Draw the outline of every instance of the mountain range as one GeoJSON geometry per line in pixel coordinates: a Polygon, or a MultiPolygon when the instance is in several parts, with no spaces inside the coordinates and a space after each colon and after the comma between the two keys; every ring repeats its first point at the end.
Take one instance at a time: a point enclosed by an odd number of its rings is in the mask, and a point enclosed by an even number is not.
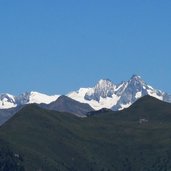
{"type": "Polygon", "coordinates": [[[118,84],[114,84],[113,82],[108,79],[101,80],[97,83],[95,87],[91,88],[82,88],[77,91],[72,92],[67,95],[72,98],[81,102],[87,103],[91,106],[96,110],[98,110],[102,108],[108,108],[114,110],[114,111],[121,110],[128,107],[132,104],[138,99],[146,95],[149,95],[157,98],[166,102],[171,102],[171,96],[166,93],[156,89],[146,83],[140,76],[134,75],[127,81],[124,81],[118,84]]]}
{"type": "Polygon", "coordinates": [[[25,171],[29,170],[42,171],[51,171],[55,170],[62,171],[111,171],[115,170],[124,171],[135,171],[139,170],[144,171],[148,170],[151,171],[171,170],[171,140],[170,136],[171,126],[171,102],[171,96],[166,93],[156,89],[149,85],[139,76],[133,75],[130,80],[115,84],[108,79],[100,80],[93,88],[81,88],[77,91],[70,92],[66,95],[48,95],[36,92],[24,93],[18,96],[14,96],[9,94],[2,94],[0,97],[1,101],[0,118],[0,170],[16,170],[25,171]]]}
{"type": "MultiPolygon", "coordinates": [[[[90,105],[94,110],[98,110],[104,108],[106,108],[114,110],[114,111],[121,110],[128,107],[132,104],[138,99],[146,95],[149,95],[166,102],[171,102],[171,96],[164,92],[156,89],[146,83],[140,76],[134,75],[127,81],[122,81],[122,82],[118,84],[114,84],[111,80],[107,79],[101,79],[94,87],[84,88],[80,88],[79,90],[70,92],[71,93],[66,94],[66,96],[81,103],[85,103],[90,105]]],[[[45,104],[49,104],[57,100],[61,95],[52,95],[52,96],[33,91],[31,92],[27,92],[22,94],[18,96],[14,96],[10,94],[1,94],[0,97],[0,109],[7,109],[28,104],[30,104],[34,103],[39,104],[43,103],[45,104]]]]}
{"type": "MultiPolygon", "coordinates": [[[[128,108],[121,111],[101,110],[96,111],[84,118],[77,117],[68,113],[44,109],[35,104],[29,104],[25,106],[4,124],[0,128],[0,170],[21,171],[31,171],[55,171],[116,171],[135,171],[139,170],[144,171],[167,171],[171,170],[171,138],[170,134],[171,130],[171,104],[162,101],[150,96],[144,96],[136,101],[135,103],[128,108]]],[[[62,97],[61,101],[67,97],[62,97]]]]}

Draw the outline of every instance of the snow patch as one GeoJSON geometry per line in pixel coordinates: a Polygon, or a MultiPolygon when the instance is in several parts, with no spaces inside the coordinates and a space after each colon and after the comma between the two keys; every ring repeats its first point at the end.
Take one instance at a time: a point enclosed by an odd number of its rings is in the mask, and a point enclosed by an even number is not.
{"type": "Polygon", "coordinates": [[[5,100],[4,101],[0,101],[0,109],[7,109],[12,108],[18,106],[16,104],[9,102],[5,100]]]}
{"type": "Polygon", "coordinates": [[[147,91],[149,95],[154,97],[160,100],[163,100],[163,96],[156,95],[158,94],[156,92],[151,90],[147,90],[147,91]]]}
{"type": "Polygon", "coordinates": [[[39,104],[42,103],[48,104],[52,102],[57,100],[59,96],[60,95],[53,95],[51,96],[37,92],[32,91],[31,93],[30,91],[30,95],[29,99],[28,104],[33,103],[39,104]]]}
{"type": "Polygon", "coordinates": [[[17,106],[15,100],[15,96],[14,96],[10,94],[6,93],[7,94],[1,94],[0,97],[0,109],[5,109],[12,108],[17,106]]]}
{"type": "Polygon", "coordinates": [[[122,110],[131,106],[132,103],[127,103],[129,104],[121,104],[121,108],[118,110],[122,110]]]}
{"type": "Polygon", "coordinates": [[[99,101],[98,101],[91,99],[93,100],[87,100],[84,98],[86,93],[88,92],[92,92],[94,90],[91,88],[82,88],[77,91],[69,93],[67,96],[73,99],[82,103],[86,103],[90,105],[93,109],[98,110],[102,108],[109,108],[109,109],[113,107],[115,104],[116,106],[116,104],[120,97],[116,96],[115,93],[112,97],[102,98],[101,96],[99,101]]]}
{"type": "Polygon", "coordinates": [[[141,96],[142,98],[142,92],[137,92],[135,96],[136,99],[140,98],[141,96]]]}

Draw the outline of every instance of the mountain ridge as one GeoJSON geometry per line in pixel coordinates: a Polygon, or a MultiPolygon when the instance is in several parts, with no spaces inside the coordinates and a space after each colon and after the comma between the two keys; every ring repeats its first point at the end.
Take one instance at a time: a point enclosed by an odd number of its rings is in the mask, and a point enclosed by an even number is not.
{"type": "Polygon", "coordinates": [[[63,95],[59,97],[56,101],[52,102],[49,104],[40,104],[39,106],[46,109],[51,110],[53,110],[61,112],[65,112],[73,114],[79,117],[86,117],[88,112],[93,111],[95,111],[93,110],[95,109],[91,108],[91,106],[86,103],[81,103],[64,95],[63,95]]]}
{"type": "Polygon", "coordinates": [[[68,96],[76,100],[86,103],[90,104],[95,110],[98,110],[102,108],[108,108],[114,110],[114,111],[121,110],[128,107],[132,104],[138,99],[146,95],[150,95],[159,99],[167,102],[171,102],[171,96],[166,93],[156,89],[146,83],[140,76],[134,75],[127,81],[122,81],[121,83],[117,84],[112,83],[110,80],[100,80],[94,87],[86,89],[86,88],[75,91],[68,94],[68,96]]]}
{"type": "MultiPolygon", "coordinates": [[[[137,75],[133,75],[128,81],[122,81],[121,83],[117,84],[113,83],[110,79],[100,79],[94,87],[84,88],[80,88],[79,90],[70,92],[65,96],[67,96],[79,102],[89,104],[93,109],[98,110],[103,109],[101,108],[106,108],[114,110],[114,111],[121,110],[128,107],[132,104],[138,99],[146,95],[150,95],[159,99],[167,102],[171,102],[171,96],[166,93],[156,89],[146,83],[141,77],[137,75]]],[[[18,96],[14,96],[8,93],[0,94],[0,109],[7,109],[22,105],[34,103],[40,104],[42,103],[49,104],[57,100],[60,96],[61,95],[48,95],[41,93],[32,91],[30,92],[25,92],[18,96]]]]}

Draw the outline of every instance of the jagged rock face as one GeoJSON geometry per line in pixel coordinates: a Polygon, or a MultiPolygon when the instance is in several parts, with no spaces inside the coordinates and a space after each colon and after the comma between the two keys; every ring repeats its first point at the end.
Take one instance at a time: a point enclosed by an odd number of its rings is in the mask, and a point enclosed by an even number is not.
{"type": "Polygon", "coordinates": [[[31,91],[33,92],[28,92],[22,93],[22,94],[18,96],[14,96],[9,94],[1,94],[0,97],[0,109],[7,109],[12,108],[14,107],[23,105],[33,103],[38,103],[36,104],[44,103],[48,104],[56,100],[59,96],[59,95],[50,96],[48,95],[36,92],[35,92],[31,91]]]}
{"type": "Polygon", "coordinates": [[[99,98],[108,98],[106,97],[112,98],[113,95],[122,96],[123,96],[123,102],[127,103],[127,100],[136,100],[136,96],[135,98],[137,92],[141,92],[142,94],[146,95],[147,93],[146,89],[143,88],[143,86],[145,87],[146,85],[144,81],[139,77],[137,76],[133,76],[130,80],[126,82],[122,82],[122,83],[117,85],[117,86],[110,81],[108,80],[100,80],[97,84],[96,86],[86,93],[84,98],[87,100],[93,100],[91,99],[98,101],[101,99],[99,98]]]}
{"type": "Polygon", "coordinates": [[[16,103],[15,96],[8,94],[1,94],[0,97],[0,108],[3,109],[15,107],[17,104],[16,103]]]}
{"type": "MultiPolygon", "coordinates": [[[[117,104],[118,106],[130,104],[131,102],[131,104],[137,100],[137,98],[141,97],[148,94],[147,89],[146,84],[141,78],[137,76],[134,76],[126,83],[124,91],[122,91],[121,95],[120,93],[120,98],[117,104]]],[[[116,107],[115,105],[115,109],[116,111],[116,107]]]]}
{"type": "Polygon", "coordinates": [[[68,96],[76,100],[86,103],[90,104],[94,109],[98,110],[102,108],[110,108],[113,110],[120,110],[128,107],[132,104],[138,99],[146,95],[149,95],[155,97],[159,99],[167,102],[171,102],[171,96],[159,90],[155,89],[146,83],[140,76],[134,75],[128,81],[124,81],[119,84],[115,84],[113,83],[109,80],[100,80],[95,87],[86,89],[84,89],[84,93],[80,93],[80,91],[74,92],[69,94],[68,96]]]}
{"type": "Polygon", "coordinates": [[[15,103],[15,100],[13,96],[8,94],[1,94],[0,96],[0,100],[8,102],[15,103]]]}
{"type": "MultiPolygon", "coordinates": [[[[159,90],[155,89],[146,83],[140,76],[134,75],[127,81],[124,81],[119,84],[115,84],[111,81],[108,79],[103,79],[98,82],[94,87],[90,88],[81,88],[77,91],[74,91],[68,94],[67,96],[73,99],[82,103],[86,103],[96,110],[98,110],[102,108],[106,108],[114,110],[121,110],[128,107],[132,104],[138,99],[146,95],[149,95],[155,97],[159,99],[167,102],[171,102],[171,96],[166,93],[159,90]]],[[[51,96],[37,92],[27,92],[22,94],[18,96],[14,96],[9,94],[1,94],[0,97],[0,109],[6,109],[18,106],[32,103],[36,103],[38,104],[43,103],[48,104],[52,102],[56,101],[59,96],[60,95],[55,95],[51,96]]]]}
{"type": "Polygon", "coordinates": [[[87,100],[93,100],[91,99],[98,101],[99,101],[101,96],[103,98],[110,97],[112,98],[113,93],[114,95],[115,87],[116,87],[111,81],[107,79],[108,80],[100,80],[94,88],[90,90],[86,93],[84,98],[87,100]]]}
{"type": "Polygon", "coordinates": [[[31,93],[30,92],[26,92],[22,94],[17,97],[16,96],[16,101],[18,105],[20,105],[27,104],[29,101],[31,93]]]}
{"type": "Polygon", "coordinates": [[[120,96],[121,96],[117,103],[112,109],[115,110],[119,110],[123,108],[123,106],[127,107],[134,103],[137,99],[146,95],[150,95],[155,97],[161,100],[165,100],[166,102],[166,99],[169,100],[166,93],[160,91],[153,88],[146,83],[145,82],[145,81],[141,79],[141,77],[135,75],[134,74],[128,82],[127,83],[127,87],[126,85],[125,89],[120,96]]]}

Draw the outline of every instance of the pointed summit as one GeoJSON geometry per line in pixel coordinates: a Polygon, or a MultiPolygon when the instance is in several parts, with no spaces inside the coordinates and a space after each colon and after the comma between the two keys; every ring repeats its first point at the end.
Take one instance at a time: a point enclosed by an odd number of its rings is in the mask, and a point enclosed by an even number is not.
{"type": "Polygon", "coordinates": [[[61,96],[55,101],[49,104],[42,104],[42,107],[46,109],[58,111],[63,112],[71,113],[77,116],[84,117],[85,117],[88,112],[93,111],[95,110],[89,105],[85,103],[81,103],[68,97],[64,95],[61,96]]]}
{"type": "Polygon", "coordinates": [[[134,81],[143,82],[144,84],[144,80],[140,77],[142,76],[136,75],[132,75],[132,78],[131,76],[130,81],[134,81]]]}
{"type": "Polygon", "coordinates": [[[129,81],[128,80],[129,84],[136,85],[142,85],[140,86],[146,85],[145,81],[139,76],[137,75],[133,75],[129,81]]]}
{"type": "Polygon", "coordinates": [[[114,85],[111,80],[107,79],[103,79],[99,80],[95,87],[97,89],[108,89],[109,87],[109,90],[112,86],[112,89],[114,85]]]}
{"type": "Polygon", "coordinates": [[[95,109],[98,110],[102,108],[109,108],[115,110],[121,110],[128,107],[140,98],[146,95],[149,95],[164,101],[171,102],[171,96],[159,90],[155,89],[151,86],[146,83],[139,75],[134,74],[128,81],[124,81],[119,84],[115,84],[111,81],[108,79],[103,79],[99,80],[95,86],[93,87],[81,89],[78,91],[69,94],[69,98],[70,97],[81,102],[87,103],[95,109]]]}
{"type": "MultiPolygon", "coordinates": [[[[114,110],[120,110],[129,106],[133,103],[138,99],[146,95],[149,95],[155,97],[159,99],[167,102],[171,102],[171,96],[166,93],[156,89],[149,85],[138,75],[134,74],[128,81],[124,81],[118,84],[114,84],[111,80],[107,79],[100,79],[94,87],[82,88],[76,91],[70,92],[67,96],[82,103],[86,103],[88,104],[95,109],[98,110],[102,108],[111,108],[114,110]]],[[[9,94],[0,94],[0,109],[6,109],[14,107],[21,106],[26,104],[35,103],[39,104],[43,103],[48,104],[57,100],[59,96],[60,95],[49,95],[43,94],[39,92],[33,91],[29,92],[27,92],[22,94],[18,96],[14,96],[9,94]]],[[[62,98],[66,101],[66,98],[62,96],[59,100],[62,98]]]]}
{"type": "Polygon", "coordinates": [[[97,101],[101,100],[99,99],[102,98],[113,97],[111,96],[115,93],[114,92],[116,85],[113,84],[112,81],[111,81],[108,79],[102,79],[99,81],[98,82],[95,87],[88,91],[85,95],[85,99],[88,100],[92,100],[92,99],[97,101]]]}
{"type": "Polygon", "coordinates": [[[139,75],[133,74],[135,75],[132,75],[131,79],[142,79],[139,75]]]}
{"type": "Polygon", "coordinates": [[[113,82],[109,79],[100,79],[97,84],[112,83],[113,82]]]}

